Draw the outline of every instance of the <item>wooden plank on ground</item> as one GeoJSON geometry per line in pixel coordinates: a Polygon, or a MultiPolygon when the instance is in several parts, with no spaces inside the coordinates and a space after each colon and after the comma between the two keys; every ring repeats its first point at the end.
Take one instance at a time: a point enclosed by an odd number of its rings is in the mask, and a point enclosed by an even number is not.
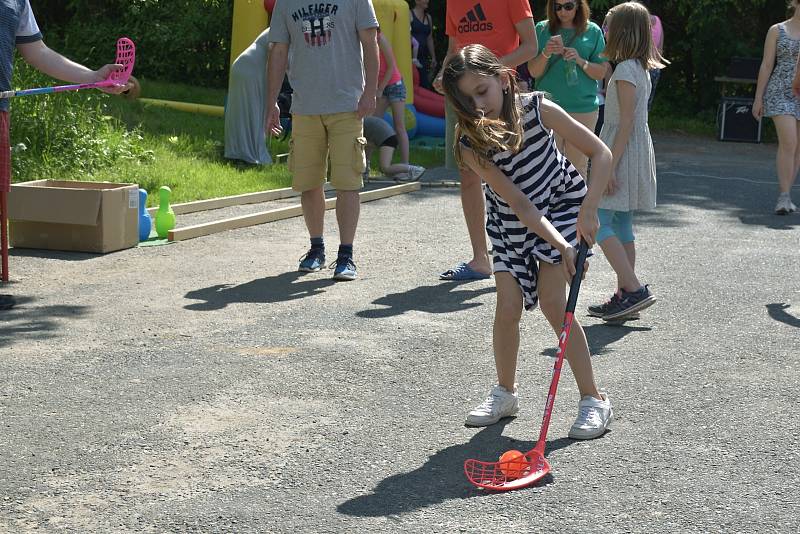
{"type": "MultiPolygon", "coordinates": [[[[168,241],[181,241],[228,230],[272,222],[302,215],[302,206],[298,204],[257,213],[235,217],[207,223],[203,223],[182,228],[177,228],[169,232],[168,241]]],[[[420,182],[412,182],[359,193],[361,202],[367,202],[402,194],[420,189],[420,182]]],[[[325,210],[334,208],[336,204],[336,198],[330,198],[325,201],[325,210]]]]}
{"type": "MultiPolygon", "coordinates": [[[[239,205],[252,204],[284,199],[299,196],[300,193],[290,187],[278,189],[216,198],[176,204],[171,205],[173,212],[177,215],[224,208],[239,205]]],[[[158,205],[147,209],[151,216],[154,216],[158,210],[158,205]]],[[[325,190],[330,190],[330,184],[325,184],[325,190]]]]}

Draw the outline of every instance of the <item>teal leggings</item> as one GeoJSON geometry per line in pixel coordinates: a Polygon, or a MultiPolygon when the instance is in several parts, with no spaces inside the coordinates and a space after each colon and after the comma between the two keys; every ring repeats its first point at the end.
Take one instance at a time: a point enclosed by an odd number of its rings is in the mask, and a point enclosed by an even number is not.
{"type": "Polygon", "coordinates": [[[600,226],[597,236],[596,241],[600,243],[609,237],[616,236],[622,244],[633,242],[635,239],[633,231],[633,211],[619,211],[603,209],[598,209],[598,215],[600,226]]]}

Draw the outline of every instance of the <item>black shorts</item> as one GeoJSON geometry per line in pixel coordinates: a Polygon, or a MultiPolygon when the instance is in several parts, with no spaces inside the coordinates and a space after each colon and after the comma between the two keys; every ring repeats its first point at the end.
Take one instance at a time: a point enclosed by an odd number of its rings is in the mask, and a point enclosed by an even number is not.
{"type": "Polygon", "coordinates": [[[396,148],[398,145],[398,141],[396,135],[393,135],[389,137],[381,144],[381,147],[387,146],[386,147],[396,148]]]}

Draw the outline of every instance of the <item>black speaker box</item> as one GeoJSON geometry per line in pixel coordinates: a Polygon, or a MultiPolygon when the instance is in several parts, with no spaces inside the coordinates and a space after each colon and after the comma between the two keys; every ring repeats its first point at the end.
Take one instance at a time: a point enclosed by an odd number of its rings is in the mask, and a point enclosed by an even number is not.
{"type": "Polygon", "coordinates": [[[723,97],[719,106],[718,115],[718,140],[723,141],[750,142],[761,143],[761,120],[756,120],[752,114],[753,98],[723,97]]]}

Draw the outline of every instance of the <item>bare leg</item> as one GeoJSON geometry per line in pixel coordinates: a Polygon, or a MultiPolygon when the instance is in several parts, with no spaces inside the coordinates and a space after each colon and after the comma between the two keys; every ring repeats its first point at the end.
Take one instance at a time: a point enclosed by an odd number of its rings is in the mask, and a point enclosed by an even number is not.
{"type": "MultiPolygon", "coordinates": [[[[566,307],[566,286],[560,266],[540,262],[538,287],[539,305],[543,313],[555,332],[557,337],[561,333],[566,307]]],[[[601,399],[600,393],[595,382],[588,344],[583,329],[576,318],[573,322],[567,345],[565,356],[569,363],[576,381],[580,396],[590,395],[597,399],[601,399]]]]}
{"type": "Polygon", "coordinates": [[[381,171],[388,176],[392,176],[397,174],[410,172],[408,164],[402,163],[392,164],[391,162],[395,148],[388,146],[381,146],[379,153],[379,158],[381,171]]]}
{"type": "Polygon", "coordinates": [[[405,109],[404,102],[399,101],[390,103],[392,111],[394,126],[398,142],[398,146],[401,163],[409,164],[409,140],[405,124],[405,109]]]}
{"type": "Polygon", "coordinates": [[[488,257],[485,224],[485,200],[480,177],[470,170],[460,169],[460,176],[461,180],[460,186],[462,206],[473,252],[473,258],[468,264],[473,270],[485,274],[491,274],[491,264],[488,257]]]}
{"type": "MultiPolygon", "coordinates": [[[[358,191],[349,191],[337,190],[336,214],[340,237],[340,243],[345,244],[353,244],[360,213],[360,200],[358,191]]],[[[324,209],[324,200],[323,202],[323,211],[324,209]]]]}
{"type": "Polygon", "coordinates": [[[323,235],[325,204],[324,191],[322,186],[301,193],[301,204],[305,221],[310,237],[320,237],[323,235]]]}
{"type": "Polygon", "coordinates": [[[380,117],[378,118],[383,118],[386,111],[389,105],[388,99],[383,96],[379,96],[376,100],[376,107],[373,116],[380,117]]]}
{"type": "MultiPolygon", "coordinates": [[[[622,244],[625,250],[625,252],[632,270],[635,272],[635,263],[636,257],[635,244],[635,240],[630,242],[624,243],[622,244]]],[[[622,289],[622,284],[618,276],[618,288],[622,289]]]]}
{"type": "Polygon", "coordinates": [[[778,148],[776,156],[776,163],[779,185],[779,189],[781,193],[789,193],[794,182],[796,174],[795,159],[798,146],[798,134],[797,121],[793,116],[783,115],[772,117],[778,137],[778,148]]]}
{"type": "Polygon", "coordinates": [[[629,257],[626,249],[616,236],[612,236],[599,243],[607,260],[617,275],[618,283],[618,287],[627,291],[636,291],[642,286],[629,260],[629,257]]]}
{"type": "MultiPolygon", "coordinates": [[[[576,147],[565,142],[564,153],[567,158],[576,168],[584,178],[588,177],[588,157],[576,147]]],[[[569,113],[572,117],[582,124],[593,133],[598,117],[598,111],[587,113],[569,113]]]]}
{"type": "Polygon", "coordinates": [[[499,384],[509,391],[514,391],[520,335],[519,326],[523,305],[523,298],[521,290],[513,276],[507,272],[498,272],[496,276],[497,299],[493,332],[493,342],[495,363],[499,384]]]}

